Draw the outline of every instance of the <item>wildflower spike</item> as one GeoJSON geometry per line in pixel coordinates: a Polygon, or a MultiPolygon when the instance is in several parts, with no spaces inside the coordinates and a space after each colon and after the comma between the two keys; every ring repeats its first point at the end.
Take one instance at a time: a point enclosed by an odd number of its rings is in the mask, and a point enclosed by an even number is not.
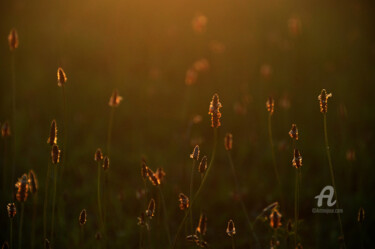
{"type": "Polygon", "coordinates": [[[8,34],[8,39],[10,51],[14,51],[19,46],[19,42],[17,30],[13,28],[10,32],[9,36],[8,34]]]}
{"type": "Polygon", "coordinates": [[[221,126],[220,119],[221,117],[220,108],[222,108],[222,104],[220,103],[218,94],[214,94],[211,102],[210,103],[209,112],[208,112],[211,116],[211,125],[213,128],[217,128],[221,126]]]}
{"type": "Polygon", "coordinates": [[[38,188],[38,180],[37,180],[35,172],[32,170],[29,171],[29,175],[28,177],[29,179],[30,191],[33,195],[34,194],[37,192],[38,188]]]}
{"type": "Polygon", "coordinates": [[[15,216],[17,212],[16,205],[14,203],[10,203],[6,205],[8,206],[7,207],[8,215],[10,219],[14,218],[14,216],[15,216]]]}
{"type": "Polygon", "coordinates": [[[191,155],[190,153],[190,158],[191,158],[197,161],[199,160],[199,156],[200,152],[199,147],[197,144],[194,148],[193,152],[192,153],[191,155]]]}
{"type": "Polygon", "coordinates": [[[233,142],[233,137],[231,133],[227,133],[224,140],[225,149],[228,151],[232,150],[233,142]]]}
{"type": "Polygon", "coordinates": [[[203,172],[204,174],[207,168],[207,156],[203,156],[199,165],[198,170],[199,172],[203,174],[203,172]]]}
{"type": "Polygon", "coordinates": [[[51,155],[52,163],[55,164],[59,163],[60,157],[61,150],[60,152],[58,145],[54,144],[52,147],[51,151],[51,155]]]}
{"type": "Polygon", "coordinates": [[[196,229],[196,233],[201,233],[199,234],[204,235],[206,234],[207,226],[207,219],[206,215],[202,213],[200,217],[199,223],[196,229]]]}
{"type": "Polygon", "coordinates": [[[181,210],[185,210],[185,209],[189,208],[189,199],[185,194],[181,193],[179,195],[179,202],[180,202],[179,206],[181,210]]]}
{"type": "Polygon", "coordinates": [[[87,218],[87,213],[86,209],[83,209],[80,214],[79,217],[79,224],[82,226],[86,224],[87,218]]]}
{"type": "Polygon", "coordinates": [[[329,95],[325,89],[322,89],[321,93],[318,97],[318,99],[320,102],[320,112],[324,114],[328,113],[327,112],[328,106],[327,107],[328,99],[328,98],[332,97],[332,93],[329,93],[329,95]]]}
{"type": "Polygon", "coordinates": [[[235,235],[236,233],[236,231],[233,220],[231,220],[233,219],[229,220],[226,231],[227,235],[231,237],[235,235]]]}
{"type": "Polygon", "coordinates": [[[274,111],[274,99],[271,97],[269,97],[266,102],[267,111],[272,115],[274,111]]]}
{"type": "Polygon", "coordinates": [[[28,178],[26,174],[23,174],[21,178],[19,178],[17,183],[15,185],[18,190],[17,189],[16,199],[20,202],[24,202],[27,200],[29,189],[29,183],[28,178]]]}
{"type": "Polygon", "coordinates": [[[112,94],[109,101],[109,106],[112,107],[117,107],[120,103],[122,101],[122,97],[119,94],[117,89],[115,89],[112,94]]]}
{"type": "Polygon", "coordinates": [[[294,154],[293,152],[294,156],[292,161],[293,167],[295,167],[297,169],[299,169],[302,165],[302,157],[298,149],[294,149],[294,154]]]}
{"type": "Polygon", "coordinates": [[[155,200],[152,198],[149,203],[148,208],[145,212],[146,216],[150,217],[148,218],[151,219],[152,219],[153,215],[154,217],[155,211],[155,200]]]}
{"type": "Polygon", "coordinates": [[[102,166],[105,171],[109,169],[110,164],[110,160],[109,160],[108,156],[105,156],[103,161],[103,165],[102,166]]]}
{"type": "Polygon", "coordinates": [[[60,66],[57,71],[57,82],[59,87],[61,87],[65,85],[67,81],[67,77],[64,71],[60,66]]]}
{"type": "Polygon", "coordinates": [[[103,161],[103,154],[101,148],[98,148],[95,153],[94,158],[95,161],[100,162],[102,159],[103,161]]]}
{"type": "Polygon", "coordinates": [[[49,138],[48,137],[47,143],[52,146],[52,145],[57,144],[57,125],[55,120],[54,119],[51,123],[49,138]]]}
{"type": "Polygon", "coordinates": [[[296,125],[297,124],[292,124],[291,130],[289,132],[290,137],[293,139],[298,140],[299,136],[298,138],[298,129],[296,125]]]}

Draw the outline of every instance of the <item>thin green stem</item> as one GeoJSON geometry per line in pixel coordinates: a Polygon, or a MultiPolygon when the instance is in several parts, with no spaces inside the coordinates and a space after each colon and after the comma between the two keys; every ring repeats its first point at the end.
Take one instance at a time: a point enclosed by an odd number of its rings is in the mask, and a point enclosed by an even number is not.
{"type": "Polygon", "coordinates": [[[22,202],[21,205],[21,211],[20,220],[19,233],[19,237],[18,239],[19,243],[19,247],[18,245],[19,249],[23,248],[22,247],[22,232],[23,224],[24,208],[24,202],[22,202]]]}
{"type": "Polygon", "coordinates": [[[37,200],[38,198],[37,193],[34,193],[33,196],[33,213],[32,220],[31,237],[31,249],[33,249],[35,246],[35,234],[36,218],[37,204],[37,200]]]}
{"type": "Polygon", "coordinates": [[[232,249],[235,249],[235,245],[234,236],[232,235],[233,236],[229,236],[231,237],[232,245],[232,249]]]}
{"type": "Polygon", "coordinates": [[[101,199],[101,187],[100,183],[101,175],[101,164],[102,163],[98,162],[98,171],[97,186],[97,190],[98,206],[99,220],[101,229],[103,229],[103,218],[102,214],[101,199]]]}
{"type": "Polygon", "coordinates": [[[48,197],[49,182],[50,172],[50,162],[48,162],[47,171],[46,179],[45,184],[44,202],[43,213],[43,239],[47,238],[46,237],[47,229],[47,215],[48,197]]]}
{"type": "Polygon", "coordinates": [[[299,186],[298,171],[300,170],[296,169],[297,171],[296,170],[295,187],[295,195],[294,212],[294,219],[295,223],[294,232],[294,244],[295,248],[297,244],[297,240],[298,222],[298,204],[299,200],[298,191],[299,186]]]}
{"type": "Polygon", "coordinates": [[[52,209],[51,227],[51,234],[50,239],[51,237],[51,243],[53,243],[54,229],[54,218],[55,212],[56,194],[57,176],[58,165],[54,165],[54,185],[53,192],[52,209]]]}
{"type": "MultiPolygon", "coordinates": [[[[191,172],[190,187],[190,194],[189,196],[190,200],[191,200],[193,196],[194,180],[195,161],[197,160],[193,159],[193,163],[191,172]]],[[[191,210],[190,213],[190,224],[191,232],[193,232],[193,210],[191,210]]]]}
{"type": "Polygon", "coordinates": [[[114,117],[115,107],[111,107],[109,122],[108,128],[107,139],[107,154],[109,158],[110,155],[111,140],[112,132],[113,121],[114,117]]]}
{"type": "Polygon", "coordinates": [[[232,157],[230,151],[227,151],[228,159],[231,166],[232,173],[235,184],[236,192],[239,196],[239,200],[241,205],[241,207],[246,219],[252,235],[257,244],[258,247],[260,247],[259,241],[254,231],[254,227],[251,221],[250,220],[247,210],[242,197],[242,193],[240,192],[240,188],[239,183],[235,169],[232,157]]]}
{"type": "MultiPolygon", "coordinates": [[[[4,137],[4,146],[3,163],[3,192],[4,196],[5,196],[7,192],[6,189],[6,185],[7,179],[6,175],[7,163],[7,154],[8,156],[7,149],[7,139],[8,138],[4,137]]],[[[12,183],[13,185],[13,182],[12,183]]]]}
{"type": "Polygon", "coordinates": [[[66,155],[67,141],[68,137],[67,120],[67,104],[65,87],[66,86],[62,85],[62,89],[63,107],[63,125],[64,133],[63,150],[64,156],[62,157],[63,161],[62,159],[63,162],[66,161],[67,156],[66,155]]]}
{"type": "MultiPolygon", "coordinates": [[[[328,139],[327,125],[326,114],[324,113],[323,115],[324,129],[325,143],[328,160],[330,171],[331,179],[334,190],[336,201],[336,208],[339,209],[339,203],[335,181],[333,167],[330,151],[330,149],[328,139]]],[[[341,236],[343,240],[343,243],[344,249],[346,248],[346,244],[345,242],[342,224],[340,212],[337,212],[339,225],[340,229],[341,236]]]]}
{"type": "MultiPolygon", "coordinates": [[[[275,154],[274,150],[274,146],[272,132],[272,115],[273,114],[269,113],[268,120],[268,126],[269,140],[271,148],[272,158],[274,169],[275,174],[277,181],[279,185],[279,187],[281,187],[281,183],[278,171],[275,154]]],[[[281,192],[281,189],[280,190],[281,192]]]]}
{"type": "MultiPolygon", "coordinates": [[[[11,183],[13,183],[15,178],[16,156],[16,148],[17,150],[16,141],[16,73],[15,58],[15,54],[16,53],[12,52],[11,57],[11,62],[12,82],[12,120],[13,124],[11,125],[13,128],[12,132],[13,140],[13,149],[12,168],[12,174],[11,183]]],[[[12,186],[12,193],[14,192],[14,188],[12,186]]],[[[14,194],[11,195],[14,196],[14,194]]]]}
{"type": "Polygon", "coordinates": [[[168,222],[168,215],[166,206],[164,196],[161,189],[161,188],[160,184],[158,187],[163,207],[164,219],[164,224],[166,232],[168,239],[170,245],[172,245],[172,243],[169,229],[168,222]]]}
{"type": "Polygon", "coordinates": [[[142,244],[143,239],[143,235],[142,226],[140,226],[140,230],[139,243],[139,248],[142,249],[143,247],[143,242],[142,244]]]}
{"type": "Polygon", "coordinates": [[[11,218],[10,221],[10,248],[12,249],[13,247],[13,218],[11,218]]]}
{"type": "Polygon", "coordinates": [[[193,207],[193,205],[198,197],[201,191],[208,176],[214,162],[216,152],[217,144],[218,132],[218,128],[214,128],[214,136],[213,149],[210,162],[207,169],[205,174],[198,189],[195,194],[193,199],[190,200],[190,207],[186,213],[185,214],[177,230],[176,235],[173,242],[172,248],[174,249],[176,246],[177,240],[183,226],[187,218],[193,207]]]}

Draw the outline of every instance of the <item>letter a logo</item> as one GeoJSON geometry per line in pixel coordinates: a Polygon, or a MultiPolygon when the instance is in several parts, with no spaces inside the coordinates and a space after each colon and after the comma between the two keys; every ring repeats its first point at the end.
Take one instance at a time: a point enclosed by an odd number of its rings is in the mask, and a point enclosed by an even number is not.
{"type": "Polygon", "coordinates": [[[328,185],[322,189],[322,190],[319,195],[315,196],[315,199],[318,199],[318,204],[317,202],[318,207],[321,207],[322,205],[323,199],[326,198],[327,200],[327,206],[331,207],[331,206],[335,205],[336,201],[336,200],[332,202],[333,197],[334,193],[334,188],[332,186],[328,185]],[[327,192],[328,190],[328,194],[324,194],[327,192]]]}

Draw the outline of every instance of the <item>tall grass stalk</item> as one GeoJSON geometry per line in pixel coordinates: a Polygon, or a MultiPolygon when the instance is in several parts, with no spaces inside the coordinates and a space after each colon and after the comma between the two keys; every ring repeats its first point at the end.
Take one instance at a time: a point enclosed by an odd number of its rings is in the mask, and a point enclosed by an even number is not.
{"type": "MultiPolygon", "coordinates": [[[[193,159],[192,169],[191,171],[190,188],[190,193],[189,197],[191,201],[193,196],[194,182],[194,174],[196,161],[197,160],[193,159]]],[[[193,210],[190,210],[190,224],[191,232],[193,232],[193,210]]]]}
{"type": "Polygon", "coordinates": [[[234,236],[231,236],[232,248],[233,249],[235,249],[235,245],[234,236]]]}
{"type": "Polygon", "coordinates": [[[176,235],[173,242],[172,247],[173,249],[176,248],[176,245],[178,237],[187,218],[193,207],[193,205],[198,197],[201,191],[208,176],[214,162],[217,147],[218,133],[218,128],[213,128],[214,130],[214,136],[213,149],[210,162],[207,169],[205,174],[197,191],[194,196],[194,198],[190,200],[190,207],[186,213],[185,214],[177,230],[176,235]]]}
{"type": "MultiPolygon", "coordinates": [[[[334,188],[335,197],[336,201],[336,208],[339,209],[339,203],[335,181],[333,167],[332,162],[329,145],[327,127],[327,122],[326,113],[323,113],[324,132],[325,140],[326,151],[329,165],[331,178],[332,184],[334,188]]],[[[337,212],[338,217],[338,221],[340,230],[340,236],[342,237],[343,241],[343,245],[344,249],[346,248],[346,246],[343,229],[342,224],[341,216],[339,212],[337,212]]]]}
{"type": "Polygon", "coordinates": [[[164,196],[162,192],[161,186],[159,185],[158,187],[163,208],[163,212],[164,224],[168,240],[170,246],[171,244],[172,246],[172,241],[171,239],[169,227],[168,222],[168,215],[165,201],[164,196]]]}
{"type": "Polygon", "coordinates": [[[12,249],[13,247],[13,218],[10,218],[10,248],[12,249]]]}
{"type": "Polygon", "coordinates": [[[301,170],[297,169],[296,170],[295,187],[295,195],[294,212],[295,227],[294,230],[294,240],[295,246],[294,244],[295,248],[297,244],[297,239],[298,225],[299,207],[299,171],[301,170]]]}
{"type": "Polygon", "coordinates": [[[22,202],[21,205],[20,223],[19,230],[18,244],[18,248],[21,249],[22,249],[22,234],[23,224],[24,208],[24,202],[22,202]]]}
{"type": "Polygon", "coordinates": [[[47,229],[47,213],[48,199],[49,185],[50,171],[51,165],[50,167],[50,163],[48,160],[47,173],[45,183],[44,203],[43,208],[43,239],[47,238],[46,237],[47,229]]]}
{"type": "Polygon", "coordinates": [[[99,219],[100,227],[101,231],[103,228],[103,219],[101,203],[101,186],[100,182],[101,176],[101,161],[98,161],[98,172],[97,185],[97,189],[98,207],[99,219]]]}
{"type": "Polygon", "coordinates": [[[51,233],[50,237],[51,239],[51,243],[53,243],[54,231],[54,219],[55,213],[56,195],[56,187],[57,183],[58,167],[56,164],[54,167],[54,180],[52,203],[52,210],[51,227],[51,233]]]}
{"type": "Polygon", "coordinates": [[[2,172],[3,176],[3,193],[4,195],[8,192],[4,189],[6,189],[7,177],[6,178],[7,169],[6,171],[7,167],[7,157],[8,153],[7,150],[8,152],[7,143],[7,139],[8,138],[4,137],[4,146],[3,163],[3,168],[2,172]]]}
{"type": "MultiPolygon", "coordinates": [[[[239,196],[239,198],[242,210],[244,214],[249,227],[251,232],[251,235],[254,239],[258,247],[260,248],[259,240],[258,239],[254,231],[254,227],[251,221],[250,220],[247,210],[242,197],[242,192],[241,194],[239,183],[235,169],[232,157],[230,152],[228,149],[227,153],[228,159],[230,163],[233,177],[235,184],[236,192],[239,196]]],[[[234,241],[233,237],[232,235],[232,240],[234,241]]]]}
{"type": "Polygon", "coordinates": [[[115,108],[113,107],[111,107],[110,115],[109,120],[108,130],[107,137],[107,154],[109,158],[110,156],[111,143],[112,129],[114,117],[115,108]]]}
{"type": "MultiPolygon", "coordinates": [[[[14,50],[11,54],[11,63],[12,83],[12,125],[13,129],[12,133],[13,139],[13,149],[12,168],[12,175],[11,182],[13,183],[15,179],[16,156],[17,155],[16,150],[17,149],[16,142],[16,71],[15,58],[15,54],[14,50]]],[[[13,191],[14,193],[14,189],[12,186],[12,196],[14,196],[13,191]]]]}
{"type": "Polygon", "coordinates": [[[272,158],[275,175],[281,192],[281,183],[278,171],[275,154],[274,147],[272,132],[272,114],[270,111],[268,118],[268,128],[269,140],[271,148],[272,158]]]}
{"type": "Polygon", "coordinates": [[[36,193],[34,194],[33,195],[33,213],[32,220],[31,237],[31,249],[34,249],[35,245],[35,234],[36,218],[37,205],[38,199],[38,194],[36,193]]]}

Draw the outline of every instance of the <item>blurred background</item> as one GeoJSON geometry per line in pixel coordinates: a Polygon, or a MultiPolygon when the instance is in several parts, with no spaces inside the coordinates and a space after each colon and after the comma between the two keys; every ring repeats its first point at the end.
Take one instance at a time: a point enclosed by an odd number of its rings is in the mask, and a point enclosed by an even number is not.
{"type": "MultiPolygon", "coordinates": [[[[231,131],[234,141],[232,155],[249,215],[253,221],[269,203],[279,200],[283,226],[294,214],[294,188],[295,170],[292,166],[292,145],[288,133],[292,123],[296,123],[300,133],[298,144],[303,160],[300,202],[300,241],[305,248],[337,248],[339,232],[336,215],[313,214],[311,210],[316,206],[315,196],[327,185],[331,184],[324,144],[323,121],[317,97],[323,87],[333,94],[328,106],[328,133],[335,172],[339,198],[344,212],[342,218],[348,248],[358,248],[362,237],[366,248],[372,245],[370,234],[374,221],[374,129],[375,116],[373,106],[375,71],[375,51],[374,6],[372,1],[323,1],[271,0],[267,1],[241,0],[171,1],[129,0],[33,1],[0,1],[0,122],[11,121],[11,58],[7,38],[11,28],[17,28],[20,47],[15,51],[16,85],[16,123],[11,125],[17,135],[16,178],[33,168],[39,180],[35,248],[42,248],[42,213],[47,164],[49,159],[49,147],[46,143],[52,118],[62,129],[62,90],[57,86],[56,71],[61,66],[69,77],[65,88],[67,96],[67,139],[64,170],[58,186],[55,248],[78,247],[80,239],[79,212],[86,207],[88,215],[82,248],[94,248],[99,242],[94,239],[99,226],[96,200],[97,167],[93,157],[96,149],[101,146],[105,154],[110,110],[108,102],[113,90],[117,88],[123,100],[115,110],[112,134],[110,169],[108,173],[110,194],[106,198],[109,241],[109,248],[139,248],[139,228],[136,217],[145,209],[140,164],[142,156],[152,170],[162,166],[167,175],[162,186],[166,202],[172,239],[184,214],[178,207],[178,193],[188,194],[192,160],[188,157],[197,143],[203,155],[211,156],[213,136],[208,109],[213,93],[218,93],[223,107],[216,160],[193,214],[197,224],[199,211],[206,212],[208,219],[208,229],[205,238],[212,248],[231,248],[231,240],[225,233],[227,221],[233,219],[237,229],[236,248],[247,248],[249,237],[246,222],[234,194],[235,187],[223,143],[225,134],[231,131]],[[269,96],[275,98],[275,111],[272,122],[276,159],[281,177],[284,203],[280,200],[272,164],[271,149],[268,138],[266,101],[269,96]],[[366,216],[361,233],[356,216],[360,207],[365,208],[366,216]]],[[[1,202],[0,222],[1,228],[0,243],[9,239],[9,221],[5,207],[10,200],[10,169],[11,153],[5,149],[5,138],[0,143],[1,168],[6,167],[1,202]]],[[[161,219],[157,217],[151,223],[151,248],[166,248],[168,244],[161,219]]],[[[31,195],[25,206],[23,248],[30,248],[30,233],[33,202],[31,195]]],[[[268,248],[272,233],[266,222],[257,224],[255,230],[264,248],[268,248]]],[[[149,183],[150,195],[158,201],[158,192],[149,183]]],[[[190,246],[181,236],[179,248],[190,246]]],[[[19,217],[15,217],[16,232],[19,217]]],[[[200,178],[196,172],[196,186],[200,178]]]]}

